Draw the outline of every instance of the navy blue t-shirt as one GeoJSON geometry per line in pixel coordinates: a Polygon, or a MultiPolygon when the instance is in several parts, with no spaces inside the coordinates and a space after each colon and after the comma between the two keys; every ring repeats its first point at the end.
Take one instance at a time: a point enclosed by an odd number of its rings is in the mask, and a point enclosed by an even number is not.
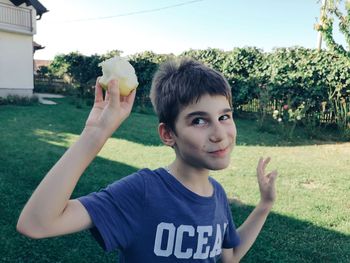
{"type": "Polygon", "coordinates": [[[155,263],[160,262],[164,263],[171,262],[216,262],[220,257],[222,248],[232,248],[238,246],[240,240],[235,227],[226,195],[221,185],[210,176],[209,179],[213,186],[214,192],[212,196],[208,197],[199,196],[185,187],[162,167],[154,171],[144,169],[115,182],[99,192],[90,194],[78,199],[87,210],[95,226],[90,230],[96,239],[106,251],[120,250],[120,262],[150,262],[155,263]]]}

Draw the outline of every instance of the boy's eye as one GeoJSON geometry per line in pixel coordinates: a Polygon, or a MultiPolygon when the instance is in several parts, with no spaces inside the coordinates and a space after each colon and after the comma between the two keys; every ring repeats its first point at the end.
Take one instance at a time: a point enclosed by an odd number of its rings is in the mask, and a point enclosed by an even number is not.
{"type": "Polygon", "coordinates": [[[207,122],[202,118],[196,118],[192,120],[192,124],[195,125],[203,125],[207,122]]]}
{"type": "Polygon", "coordinates": [[[220,116],[219,120],[222,121],[222,120],[226,120],[231,119],[231,115],[227,114],[220,116]]]}

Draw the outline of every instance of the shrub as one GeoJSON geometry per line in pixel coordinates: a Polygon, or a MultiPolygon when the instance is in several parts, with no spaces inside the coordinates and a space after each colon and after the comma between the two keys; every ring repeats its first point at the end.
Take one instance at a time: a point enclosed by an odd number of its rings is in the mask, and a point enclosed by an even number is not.
{"type": "MultiPolygon", "coordinates": [[[[266,120],[271,117],[273,111],[287,105],[294,110],[301,105],[305,105],[303,111],[305,115],[301,122],[311,130],[316,129],[324,122],[335,122],[341,130],[349,130],[350,94],[350,62],[347,58],[328,51],[320,51],[300,47],[278,48],[268,53],[254,47],[244,47],[226,51],[210,48],[203,50],[188,50],[180,55],[194,58],[223,73],[232,88],[234,110],[240,112],[248,105],[254,103],[259,122],[259,128],[263,127],[266,120]]],[[[101,69],[97,66],[101,60],[122,53],[118,49],[101,56],[93,55],[88,57],[76,52],[65,55],[58,55],[50,65],[49,72],[42,73],[66,79],[77,97],[84,99],[93,97],[93,88],[97,76],[101,75],[101,69]]],[[[141,112],[146,112],[151,105],[149,98],[149,93],[153,76],[160,63],[175,56],[171,54],[162,55],[148,51],[129,56],[130,63],[134,66],[139,81],[139,85],[135,104],[141,112]]],[[[36,89],[40,89],[40,84],[36,89]]]]}
{"type": "Polygon", "coordinates": [[[38,103],[38,97],[36,96],[30,96],[32,97],[25,96],[13,95],[9,95],[6,97],[0,97],[0,105],[13,105],[26,106],[33,105],[38,103]]]}

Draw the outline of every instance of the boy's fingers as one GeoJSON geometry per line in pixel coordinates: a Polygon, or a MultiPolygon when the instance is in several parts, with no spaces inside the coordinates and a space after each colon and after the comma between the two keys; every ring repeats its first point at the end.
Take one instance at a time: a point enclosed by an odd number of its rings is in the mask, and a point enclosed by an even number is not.
{"type": "Polygon", "coordinates": [[[126,98],[125,96],[125,101],[129,104],[133,102],[135,98],[136,94],[136,89],[134,89],[126,98]]]}
{"type": "Polygon", "coordinates": [[[107,90],[105,94],[105,101],[108,102],[109,100],[110,94],[109,96],[109,91],[107,90]]]}
{"type": "Polygon", "coordinates": [[[269,178],[271,184],[274,184],[276,179],[278,175],[277,171],[276,170],[272,171],[272,172],[268,174],[268,178],[269,178]]]}
{"type": "Polygon", "coordinates": [[[99,102],[103,101],[103,93],[101,85],[100,86],[99,81],[100,77],[98,77],[96,81],[95,88],[95,102],[99,102]]]}
{"type": "Polygon", "coordinates": [[[263,158],[260,158],[259,163],[259,167],[258,165],[259,169],[258,172],[259,176],[263,177],[265,174],[265,170],[267,165],[271,159],[269,156],[268,158],[264,160],[263,158]]]}
{"type": "Polygon", "coordinates": [[[259,162],[258,160],[257,173],[258,177],[261,177],[263,173],[262,167],[263,165],[263,157],[260,157],[259,162]]]}
{"type": "Polygon", "coordinates": [[[267,175],[270,179],[276,180],[274,179],[276,178],[278,174],[276,170],[275,170],[271,172],[267,175]]]}
{"type": "Polygon", "coordinates": [[[258,167],[257,165],[256,170],[258,174],[259,176],[261,172],[261,166],[263,158],[261,156],[258,162],[258,167]]]}
{"type": "Polygon", "coordinates": [[[118,84],[117,80],[113,79],[108,83],[108,95],[110,103],[114,106],[119,104],[120,102],[120,94],[118,86],[118,84]]]}
{"type": "Polygon", "coordinates": [[[261,182],[264,180],[266,181],[266,178],[268,178],[268,181],[274,182],[277,176],[277,171],[275,171],[275,170],[269,173],[265,176],[265,171],[266,167],[270,161],[272,159],[269,157],[265,159],[261,157],[258,164],[257,171],[258,177],[261,182]]]}
{"type": "Polygon", "coordinates": [[[271,158],[269,156],[268,158],[264,160],[263,167],[263,169],[264,171],[266,167],[269,162],[270,162],[271,158]]]}

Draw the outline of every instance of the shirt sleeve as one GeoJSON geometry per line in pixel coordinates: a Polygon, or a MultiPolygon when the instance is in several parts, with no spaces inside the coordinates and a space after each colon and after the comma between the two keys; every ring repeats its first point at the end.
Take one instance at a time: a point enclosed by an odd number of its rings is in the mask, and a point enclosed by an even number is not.
{"type": "Polygon", "coordinates": [[[145,185],[143,176],[139,173],[135,173],[111,184],[104,189],[79,198],[78,199],[86,209],[91,217],[94,226],[91,230],[91,232],[97,241],[103,248],[106,251],[111,251],[115,249],[123,249],[127,247],[137,235],[143,213],[145,198],[145,185]]]}

